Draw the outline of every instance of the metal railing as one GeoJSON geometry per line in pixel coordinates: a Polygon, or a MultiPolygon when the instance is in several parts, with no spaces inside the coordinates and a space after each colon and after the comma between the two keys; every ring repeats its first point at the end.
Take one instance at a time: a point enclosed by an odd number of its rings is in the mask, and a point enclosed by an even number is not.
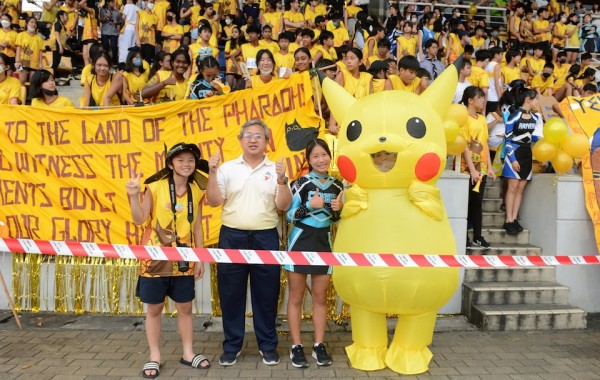
{"type": "MultiPolygon", "coordinates": [[[[498,25],[507,26],[507,15],[508,9],[504,8],[484,6],[477,6],[477,15],[474,15],[475,19],[483,19],[486,21],[486,25],[498,25]]],[[[446,12],[443,10],[450,10],[456,8],[461,9],[461,15],[469,15],[469,9],[471,8],[471,4],[462,4],[464,5],[454,4],[432,3],[426,2],[404,1],[397,1],[400,8],[399,14],[403,14],[403,8],[409,5],[415,5],[417,9],[415,13],[422,15],[424,6],[428,5],[432,8],[442,8],[442,15],[451,13],[451,11],[446,12]]]]}

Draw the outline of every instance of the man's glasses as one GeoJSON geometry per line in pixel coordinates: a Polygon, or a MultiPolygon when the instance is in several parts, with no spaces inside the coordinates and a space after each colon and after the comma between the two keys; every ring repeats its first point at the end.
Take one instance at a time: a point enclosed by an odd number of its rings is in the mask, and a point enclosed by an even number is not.
{"type": "Polygon", "coordinates": [[[266,137],[263,134],[259,133],[254,133],[246,132],[242,134],[242,138],[246,140],[250,140],[253,138],[258,141],[262,140],[266,137]]]}

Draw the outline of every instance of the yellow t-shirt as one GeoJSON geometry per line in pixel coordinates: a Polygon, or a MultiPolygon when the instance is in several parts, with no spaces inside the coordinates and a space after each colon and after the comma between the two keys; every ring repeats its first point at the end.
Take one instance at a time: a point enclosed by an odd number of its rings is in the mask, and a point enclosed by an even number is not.
{"type": "Polygon", "coordinates": [[[554,77],[551,75],[548,79],[544,79],[541,74],[538,74],[532,79],[531,84],[531,88],[535,89],[539,87],[542,95],[545,91],[550,88],[554,88],[554,77]]]}
{"type": "Polygon", "coordinates": [[[85,86],[83,85],[88,82],[92,75],[91,73],[93,66],[90,62],[89,64],[85,65],[82,71],[80,80],[81,86],[85,86]]]}
{"type": "MultiPolygon", "coordinates": [[[[165,86],[153,100],[153,102],[175,100],[184,100],[188,87],[188,80],[183,80],[182,82],[178,82],[174,85],[169,85],[165,86]]],[[[154,77],[150,79],[147,85],[152,85],[165,80],[172,75],[172,71],[159,70],[154,77]]]]}
{"type": "Polygon", "coordinates": [[[94,8],[92,11],[87,13],[84,19],[83,32],[82,41],[97,40],[98,38],[98,24],[94,8]]]}
{"type": "Polygon", "coordinates": [[[221,32],[221,27],[220,23],[214,21],[203,16],[199,16],[199,20],[207,20],[209,23],[211,27],[212,33],[209,42],[211,46],[218,46],[218,36],[221,32]]]}
{"type": "MultiPolygon", "coordinates": [[[[163,50],[167,53],[171,53],[177,50],[181,43],[181,39],[175,40],[168,38],[164,38],[163,45],[163,50]]],[[[163,33],[168,33],[177,34],[183,36],[184,32],[183,27],[178,24],[174,26],[170,25],[165,25],[162,30],[163,33]]]]}
{"type": "Polygon", "coordinates": [[[42,14],[40,18],[40,21],[48,23],[53,23],[56,19],[56,15],[60,9],[59,7],[55,5],[49,10],[48,10],[44,8],[42,10],[42,14]]]}
{"type": "Polygon", "coordinates": [[[273,41],[267,42],[261,38],[258,42],[262,49],[267,49],[273,53],[273,54],[278,51],[279,51],[279,46],[277,42],[272,40],[273,41]]]}
{"type": "Polygon", "coordinates": [[[276,70],[278,72],[280,68],[287,68],[293,70],[295,63],[294,55],[290,52],[284,55],[279,52],[275,52],[274,55],[276,70]]]}
{"type": "Polygon", "coordinates": [[[415,93],[420,83],[420,78],[416,77],[414,79],[411,83],[407,84],[403,84],[405,83],[396,75],[389,75],[389,77],[388,77],[392,84],[393,89],[396,90],[401,90],[408,91],[414,93],[415,93]]]}
{"type": "Polygon", "coordinates": [[[140,96],[141,92],[147,83],[148,81],[149,70],[147,69],[138,76],[134,73],[125,71],[122,74],[124,79],[127,83],[128,95],[136,102],[140,102],[140,96]]]}
{"type": "MultiPolygon", "coordinates": [[[[228,58],[226,62],[226,73],[229,74],[240,74],[236,65],[233,58],[228,58]]],[[[240,48],[239,44],[232,52],[231,46],[231,42],[230,40],[226,42],[225,46],[224,51],[226,54],[230,54],[240,49],[240,48]]],[[[240,55],[236,58],[238,63],[240,62],[241,56],[242,55],[240,55]]]]}
{"type": "Polygon", "coordinates": [[[15,78],[11,77],[7,77],[4,81],[0,82],[0,104],[10,104],[10,99],[15,98],[20,100],[21,90],[21,85],[19,80],[15,78]]]}
{"type": "MultiPolygon", "coordinates": [[[[550,41],[551,35],[551,31],[546,32],[536,33],[536,39],[539,43],[540,42],[550,41]]],[[[532,23],[535,25],[536,29],[544,29],[548,27],[549,25],[549,21],[547,20],[537,20],[532,23]]]]}
{"type": "Polygon", "coordinates": [[[6,6],[6,13],[8,13],[12,18],[11,24],[19,24],[19,12],[17,6],[18,8],[19,3],[21,3],[21,0],[4,0],[2,5],[6,6]]]}
{"type": "Polygon", "coordinates": [[[559,68],[558,64],[555,64],[553,74],[555,78],[554,89],[554,90],[558,90],[559,89],[566,84],[566,78],[569,72],[570,66],[572,65],[564,63],[566,64],[562,64],[559,68]]]}
{"type": "Polygon", "coordinates": [[[473,47],[475,51],[484,48],[485,40],[485,38],[481,37],[474,36],[472,37],[471,38],[471,44],[473,47]]]}
{"type": "Polygon", "coordinates": [[[516,66],[512,68],[508,66],[505,66],[501,68],[501,73],[503,77],[503,79],[502,83],[509,84],[513,81],[519,79],[521,79],[521,72],[520,67],[516,66]]]}
{"type": "Polygon", "coordinates": [[[377,93],[383,91],[385,91],[384,90],[386,79],[373,79],[373,93],[377,93]]]}
{"type": "Polygon", "coordinates": [[[251,75],[250,80],[251,78],[251,87],[254,88],[255,88],[267,85],[273,83],[273,81],[277,80],[277,77],[275,76],[268,82],[267,83],[263,82],[259,75],[251,75]]]}
{"type": "Polygon", "coordinates": [[[62,6],[61,5],[60,9],[65,11],[67,14],[68,19],[65,25],[65,28],[67,29],[67,33],[70,37],[72,35],[71,31],[75,26],[75,18],[77,14],[77,9],[74,7],[68,7],[66,4],[62,6]]]}
{"type": "Polygon", "coordinates": [[[283,29],[283,24],[282,13],[276,11],[274,12],[265,12],[263,15],[266,23],[272,27],[272,34],[273,32],[272,38],[276,40],[283,29]]]}
{"type": "Polygon", "coordinates": [[[481,88],[489,88],[489,76],[487,72],[482,68],[478,66],[473,65],[472,67],[471,76],[465,79],[468,81],[474,86],[481,88]]]}
{"type": "Polygon", "coordinates": [[[355,78],[349,71],[343,69],[344,83],[344,88],[353,96],[357,99],[362,98],[370,94],[371,89],[371,85],[372,75],[368,73],[364,72],[360,72],[359,78],[355,78]]]}
{"type": "Polygon", "coordinates": [[[153,10],[157,17],[157,28],[155,28],[159,31],[162,31],[165,25],[166,21],[166,13],[167,11],[170,7],[170,2],[167,0],[158,0],[160,1],[155,1],[155,4],[153,10]]]}
{"type": "Polygon", "coordinates": [[[40,53],[44,47],[44,43],[40,36],[36,34],[32,36],[26,32],[22,32],[17,35],[16,45],[21,47],[21,52],[20,57],[16,57],[21,63],[23,67],[27,68],[38,69],[40,62],[40,53]]]}
{"type": "Polygon", "coordinates": [[[450,48],[449,63],[451,63],[455,61],[464,51],[464,47],[463,47],[457,34],[453,33],[450,33],[449,36],[451,37],[452,41],[450,48]]]}
{"type": "Polygon", "coordinates": [[[356,18],[358,13],[359,12],[363,10],[362,8],[353,4],[346,6],[346,9],[348,14],[348,18],[356,18]]]}
{"type": "Polygon", "coordinates": [[[347,29],[346,28],[343,24],[343,22],[340,22],[340,26],[337,28],[334,27],[332,22],[331,21],[327,23],[327,30],[332,32],[334,35],[334,47],[338,47],[342,46],[345,42],[350,40],[349,34],[347,29]]]}
{"type": "Polygon", "coordinates": [[[15,57],[16,53],[16,42],[18,34],[15,30],[10,30],[6,32],[2,29],[0,29],[0,42],[8,41],[8,45],[5,47],[0,49],[0,52],[10,57],[15,57]]]}
{"type": "Polygon", "coordinates": [[[191,7],[190,6],[191,13],[189,17],[190,19],[190,25],[191,29],[199,28],[199,24],[200,10],[201,9],[200,5],[195,5],[191,7]]]}
{"type": "Polygon", "coordinates": [[[579,29],[577,25],[575,25],[570,24],[566,26],[566,31],[571,32],[572,32],[571,36],[566,39],[565,47],[568,48],[580,48],[579,29]]]}
{"type": "MultiPolygon", "coordinates": [[[[197,218],[197,209],[205,193],[193,182],[188,186],[192,193],[192,202],[194,206],[193,221],[189,224],[187,210],[188,196],[187,191],[183,194],[176,194],[176,207],[175,218],[172,210],[169,189],[169,182],[165,179],[148,184],[147,188],[152,197],[152,211],[146,226],[142,244],[156,246],[170,246],[175,229],[180,242],[191,246],[193,226],[200,222],[197,218]],[[176,219],[176,229],[173,223],[176,219]]],[[[190,269],[186,272],[179,272],[177,262],[167,261],[140,260],[139,276],[148,277],[193,276],[195,262],[190,262],[190,269]]]]}
{"type": "Polygon", "coordinates": [[[403,35],[396,38],[397,46],[398,56],[401,57],[408,55],[416,56],[416,49],[418,40],[416,36],[412,36],[409,38],[403,35]]]}
{"type": "Polygon", "coordinates": [[[255,74],[258,68],[257,65],[256,56],[259,50],[264,49],[264,47],[260,45],[254,46],[249,43],[246,43],[241,46],[242,56],[247,68],[251,74],[255,74]]]}
{"type": "Polygon", "coordinates": [[[192,64],[193,65],[192,72],[195,73],[197,72],[197,67],[196,60],[201,51],[205,54],[204,55],[208,54],[210,48],[210,53],[214,58],[218,59],[218,55],[219,51],[217,47],[213,46],[204,46],[199,42],[194,43],[189,46],[189,51],[191,52],[192,64]]]}
{"type": "Polygon", "coordinates": [[[144,10],[138,10],[138,34],[141,44],[156,45],[155,32],[157,26],[158,18],[155,13],[149,13],[144,10]]]}
{"type": "MultiPolygon", "coordinates": [[[[304,22],[304,17],[302,13],[298,12],[286,11],[283,15],[283,20],[287,19],[288,21],[293,23],[304,22]]],[[[288,27],[290,26],[286,27],[285,28],[286,31],[294,31],[298,28],[294,27],[288,27]]]]}
{"type": "Polygon", "coordinates": [[[64,96],[59,95],[51,104],[47,104],[40,98],[35,98],[31,100],[31,107],[50,108],[54,108],[75,107],[74,103],[68,98],[64,96]]]}
{"type": "MultiPolygon", "coordinates": [[[[325,48],[325,47],[319,44],[320,45],[315,45],[315,52],[318,52],[317,51],[322,53],[322,59],[328,59],[334,62],[337,61],[337,54],[335,50],[336,49],[332,47],[328,52],[325,48]]],[[[314,55],[312,55],[312,51],[311,50],[311,54],[314,59],[314,55]]]]}
{"type": "MultiPolygon", "coordinates": [[[[101,86],[98,84],[96,75],[92,75],[89,80],[85,85],[89,87],[91,91],[91,95],[95,102],[97,106],[103,106],[103,100],[107,92],[111,85],[112,79],[112,74],[109,78],[104,85],[101,86]]],[[[115,93],[112,97],[110,103],[111,106],[116,106],[122,104],[117,94],[115,93]]]]}
{"type": "MultiPolygon", "coordinates": [[[[563,47],[565,46],[566,38],[567,37],[558,37],[553,34],[552,39],[552,43],[554,46],[563,47]]],[[[567,26],[566,25],[561,23],[562,22],[558,22],[555,24],[556,32],[559,34],[565,36],[566,30],[567,30],[567,26]]]]}
{"type": "MultiPolygon", "coordinates": [[[[488,139],[489,135],[486,118],[479,113],[475,119],[469,115],[466,123],[461,128],[460,134],[464,137],[467,142],[467,146],[471,154],[471,158],[476,169],[485,174],[487,170],[488,159],[487,155],[489,150],[488,145],[488,139]]],[[[461,154],[461,170],[463,173],[470,174],[466,161],[464,159],[461,154]]]]}
{"type": "MultiPolygon", "coordinates": [[[[542,72],[545,64],[546,63],[544,59],[537,59],[537,60],[532,57],[528,57],[530,58],[525,58],[525,62],[526,62],[528,61],[533,71],[536,75],[542,72]]],[[[522,62],[522,66],[525,67],[526,63],[524,66],[522,62]]]]}

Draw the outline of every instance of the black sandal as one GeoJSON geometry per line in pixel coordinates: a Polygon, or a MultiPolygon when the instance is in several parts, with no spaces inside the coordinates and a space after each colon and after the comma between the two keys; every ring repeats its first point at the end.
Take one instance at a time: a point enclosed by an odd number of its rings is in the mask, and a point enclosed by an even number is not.
{"type": "Polygon", "coordinates": [[[207,369],[211,366],[207,358],[202,355],[198,354],[197,355],[196,354],[190,363],[182,358],[180,359],[180,363],[189,366],[193,368],[203,369],[207,369]],[[200,365],[205,362],[209,365],[204,366],[200,365]]]}
{"type": "Polygon", "coordinates": [[[149,361],[144,364],[142,371],[142,375],[144,378],[153,379],[159,376],[160,374],[160,369],[162,368],[163,364],[161,364],[155,361],[149,361]],[[148,371],[157,371],[152,375],[150,375],[145,372],[148,371]]]}

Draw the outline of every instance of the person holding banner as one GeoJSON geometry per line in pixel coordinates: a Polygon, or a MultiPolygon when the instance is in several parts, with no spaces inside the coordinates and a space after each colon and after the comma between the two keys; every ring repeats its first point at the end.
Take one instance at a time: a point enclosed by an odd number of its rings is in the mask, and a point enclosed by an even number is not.
{"type": "Polygon", "coordinates": [[[188,80],[184,77],[191,63],[191,59],[188,53],[187,48],[183,47],[170,54],[170,64],[173,71],[159,70],[149,81],[142,91],[143,98],[153,98],[153,102],[181,100],[185,99],[188,88],[188,80]]]}
{"type": "Polygon", "coordinates": [[[259,72],[258,74],[253,75],[249,78],[246,79],[246,88],[256,88],[270,83],[277,78],[274,72],[275,68],[275,64],[274,57],[271,51],[267,49],[261,49],[256,56],[256,60],[259,72]]]}
{"type": "Polygon", "coordinates": [[[0,53],[0,104],[9,104],[16,105],[20,104],[21,85],[19,80],[15,78],[8,75],[9,69],[10,68],[9,63],[10,61],[8,56],[3,53],[0,53]]]}
{"type": "MultiPolygon", "coordinates": [[[[208,204],[213,207],[223,205],[221,217],[222,221],[218,244],[218,248],[261,250],[276,250],[280,248],[279,236],[276,227],[279,220],[278,211],[285,211],[290,207],[292,196],[288,183],[283,157],[277,162],[270,161],[266,155],[270,134],[269,128],[261,120],[251,120],[243,124],[238,138],[243,152],[241,156],[220,165],[221,159],[219,154],[212,156],[209,160],[209,177],[206,193],[208,204]]],[[[220,357],[219,363],[224,366],[233,366],[241,352],[245,331],[246,296],[249,276],[252,299],[253,322],[259,350],[265,365],[277,365],[280,360],[277,350],[278,339],[275,327],[280,284],[280,265],[236,264],[218,263],[217,268],[219,296],[222,312],[224,334],[223,353],[220,357]]]]}
{"type": "Polygon", "coordinates": [[[84,85],[83,93],[81,103],[81,107],[88,107],[117,106],[121,104],[120,100],[122,91],[122,75],[119,73],[114,75],[110,72],[112,65],[112,61],[107,51],[101,51],[93,59],[92,64],[93,66],[91,76],[84,85]]]}
{"type": "Polygon", "coordinates": [[[58,95],[58,93],[54,77],[48,70],[37,70],[32,76],[29,91],[31,99],[31,106],[37,107],[54,108],[74,107],[73,102],[67,97],[58,95]]]}
{"type": "MultiPolygon", "coordinates": [[[[137,225],[146,224],[142,244],[149,245],[203,248],[203,234],[201,220],[204,180],[197,170],[207,170],[206,161],[201,159],[200,149],[194,144],[177,143],[166,154],[166,167],[143,182],[147,185],[143,194],[139,193],[141,189],[140,181],[142,174],[133,175],[126,185],[131,210],[132,220],[137,225]]],[[[193,325],[192,302],[195,297],[195,280],[202,278],[204,271],[203,263],[142,260],[141,259],[136,294],[147,307],[145,323],[148,343],[150,351],[150,359],[143,367],[142,374],[144,378],[155,378],[159,376],[162,365],[160,349],[161,319],[166,295],[174,301],[178,315],[178,331],[182,341],[183,353],[180,363],[194,368],[208,369],[210,364],[207,358],[199,354],[194,354],[193,345],[193,325]]]]}
{"type": "MultiPolygon", "coordinates": [[[[330,150],[325,140],[317,139],[308,143],[305,154],[310,172],[297,180],[292,187],[292,204],[287,214],[287,221],[294,224],[288,238],[288,250],[327,252],[332,251],[331,224],[339,219],[342,206],[343,186],[341,182],[328,174],[331,158],[330,150]]],[[[301,315],[308,273],[311,275],[311,291],[313,308],[314,340],[312,355],[320,366],[327,366],[331,364],[331,359],[324,344],[327,308],[327,290],[329,286],[332,270],[330,266],[285,265],[284,269],[288,270],[289,294],[287,313],[292,343],[290,354],[292,365],[297,368],[306,368],[308,365],[301,342],[301,315]]]]}

